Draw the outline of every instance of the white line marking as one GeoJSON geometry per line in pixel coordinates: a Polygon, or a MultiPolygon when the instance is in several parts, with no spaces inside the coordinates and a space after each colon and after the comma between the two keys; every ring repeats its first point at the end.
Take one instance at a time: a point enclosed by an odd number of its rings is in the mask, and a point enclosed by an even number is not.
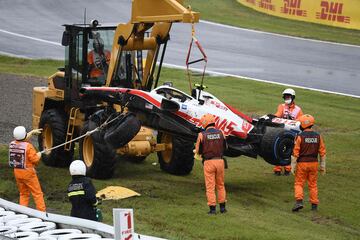
{"type": "Polygon", "coordinates": [[[204,20],[200,20],[200,22],[207,24],[221,27],[230,29],[246,31],[250,32],[259,33],[276,36],[287,38],[300,40],[314,42],[318,43],[322,43],[336,45],[344,46],[349,47],[353,47],[360,48],[360,46],[358,45],[356,45],[341,43],[332,42],[320,40],[311,39],[298,37],[285,35],[281,34],[266,32],[261,31],[237,27],[223,24],[213,22],[204,20]]]}
{"type": "MultiPolygon", "coordinates": [[[[281,83],[272,81],[255,78],[244,76],[237,75],[224,73],[213,71],[211,71],[207,70],[206,73],[215,76],[222,76],[238,78],[242,78],[260,82],[285,86],[294,87],[302,89],[310,90],[319,92],[326,93],[334,94],[344,96],[356,98],[360,98],[360,96],[358,95],[347,94],[343,93],[325,90],[321,89],[306,87],[297,85],[281,83]]],[[[183,70],[187,68],[186,67],[177,65],[164,63],[163,65],[167,67],[170,67],[183,70]]],[[[193,71],[199,72],[203,72],[203,69],[191,68],[189,68],[193,71]]]]}
{"type": "Polygon", "coordinates": [[[2,29],[0,29],[0,32],[6,33],[14,36],[25,38],[32,40],[38,41],[41,42],[50,44],[58,46],[63,46],[60,43],[49,41],[38,38],[28,36],[21,34],[16,33],[7,31],[2,29]]]}
{"type": "MultiPolygon", "coordinates": [[[[249,77],[237,75],[218,72],[214,71],[209,71],[209,70],[205,73],[217,76],[228,76],[238,78],[243,78],[256,81],[261,82],[279,85],[285,86],[289,86],[304,89],[310,90],[327,93],[335,94],[343,96],[353,97],[356,98],[360,98],[360,96],[336,92],[325,90],[294,85],[290,84],[285,84],[267,80],[265,80],[249,77]]],[[[15,33],[0,29],[0,32],[6,33],[12,35],[29,39],[41,42],[52,44],[57,46],[61,46],[61,44],[54,42],[49,41],[20,34],[15,33]]],[[[186,69],[186,67],[177,65],[164,63],[163,65],[166,66],[175,68],[180,69],[186,69]]],[[[6,55],[23,57],[23,56],[4,52],[0,52],[6,54],[6,55]]],[[[200,72],[204,71],[202,69],[190,68],[192,71],[196,71],[200,72]]],[[[219,24],[227,27],[236,28],[236,27],[229,26],[221,24],[219,24]]],[[[212,23],[217,25],[219,25],[216,23],[212,23]]],[[[208,22],[206,23],[210,23],[212,22],[208,22]]],[[[360,46],[356,46],[356,47],[360,47],[360,46]]],[[[253,31],[255,30],[250,30],[253,31]]],[[[316,41],[318,40],[313,40],[316,41]]]]}

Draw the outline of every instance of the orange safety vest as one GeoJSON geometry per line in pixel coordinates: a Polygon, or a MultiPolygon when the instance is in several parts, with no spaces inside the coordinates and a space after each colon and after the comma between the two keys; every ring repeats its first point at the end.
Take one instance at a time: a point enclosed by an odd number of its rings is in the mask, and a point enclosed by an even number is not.
{"type": "Polygon", "coordinates": [[[104,71],[106,71],[101,64],[102,57],[105,57],[106,59],[106,63],[108,66],[110,59],[111,55],[109,51],[105,50],[104,53],[105,56],[101,56],[97,53],[93,51],[89,52],[87,60],[91,67],[90,74],[90,78],[94,78],[104,75],[104,71]]]}
{"type": "Polygon", "coordinates": [[[301,108],[293,103],[289,105],[284,103],[282,104],[280,104],[276,113],[274,114],[278,117],[286,119],[296,119],[302,115],[303,115],[302,112],[301,108]]]}

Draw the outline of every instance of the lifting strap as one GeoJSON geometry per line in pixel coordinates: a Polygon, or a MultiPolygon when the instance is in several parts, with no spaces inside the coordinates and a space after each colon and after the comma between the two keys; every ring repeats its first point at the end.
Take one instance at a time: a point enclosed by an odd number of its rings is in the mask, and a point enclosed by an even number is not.
{"type": "Polygon", "coordinates": [[[187,55],[186,60],[186,68],[189,81],[190,92],[192,91],[191,74],[191,72],[189,66],[192,64],[202,61],[204,61],[204,66],[202,74],[201,82],[201,86],[203,85],[203,81],[207,64],[207,56],[205,53],[205,52],[200,43],[195,36],[195,32],[194,23],[192,23],[192,36],[187,55]],[[191,52],[193,43],[195,43],[196,46],[199,50],[202,55],[202,58],[196,59],[198,60],[189,61],[190,59],[191,52]]]}

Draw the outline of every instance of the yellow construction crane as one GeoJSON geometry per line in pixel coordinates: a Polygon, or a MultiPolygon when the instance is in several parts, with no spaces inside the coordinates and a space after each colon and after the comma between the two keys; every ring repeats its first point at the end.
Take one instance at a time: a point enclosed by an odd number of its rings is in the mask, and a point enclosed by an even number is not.
{"type": "MultiPolygon", "coordinates": [[[[33,94],[33,111],[32,118],[33,128],[44,128],[43,132],[39,137],[39,149],[46,150],[72,140],[99,126],[103,119],[116,112],[125,110],[114,103],[110,111],[107,103],[102,102],[95,98],[82,99],[80,89],[85,86],[100,87],[126,87],[150,91],[158,82],[172,23],[180,22],[193,24],[199,22],[199,13],[192,11],[190,7],[186,8],[182,5],[183,0],[132,0],[131,20],[127,23],[121,23],[116,26],[103,24],[95,20],[88,24],[78,24],[66,25],[61,44],[65,47],[65,66],[48,78],[48,86],[34,87],[33,94]]],[[[143,161],[151,152],[161,152],[163,161],[171,164],[173,152],[172,145],[173,141],[170,135],[163,134],[161,139],[157,140],[153,129],[143,127],[131,141],[119,149],[112,149],[104,143],[102,130],[79,139],[79,154],[87,166],[89,175],[98,178],[108,178],[112,176],[114,169],[116,155],[120,155],[133,161],[143,161]]],[[[42,156],[44,163],[50,166],[68,166],[73,159],[75,142],[70,142],[47,153],[42,156]]],[[[191,167],[175,169],[168,171],[177,174],[188,174],[192,168],[192,164],[191,167]]]]}

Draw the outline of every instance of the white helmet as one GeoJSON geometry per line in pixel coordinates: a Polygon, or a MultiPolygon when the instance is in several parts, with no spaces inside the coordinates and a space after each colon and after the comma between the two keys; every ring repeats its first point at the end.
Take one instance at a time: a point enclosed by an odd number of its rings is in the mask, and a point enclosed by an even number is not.
{"type": "Polygon", "coordinates": [[[76,160],[74,161],[73,161],[70,165],[69,169],[70,173],[72,176],[75,175],[80,175],[85,176],[86,174],[86,167],[84,162],[80,160],[76,160]]]}
{"type": "Polygon", "coordinates": [[[294,101],[295,97],[295,91],[293,89],[289,88],[287,89],[285,89],[282,94],[283,94],[283,98],[285,103],[287,104],[291,104],[294,101]],[[290,95],[291,97],[291,99],[287,98],[286,99],[286,95],[290,95]]]}
{"type": "Polygon", "coordinates": [[[284,90],[282,94],[284,95],[288,95],[295,96],[295,90],[291,89],[292,88],[288,88],[284,90]]]}
{"type": "Polygon", "coordinates": [[[23,140],[25,139],[27,134],[26,130],[24,126],[17,126],[13,131],[13,135],[15,139],[21,141],[19,140],[23,140]]]}

